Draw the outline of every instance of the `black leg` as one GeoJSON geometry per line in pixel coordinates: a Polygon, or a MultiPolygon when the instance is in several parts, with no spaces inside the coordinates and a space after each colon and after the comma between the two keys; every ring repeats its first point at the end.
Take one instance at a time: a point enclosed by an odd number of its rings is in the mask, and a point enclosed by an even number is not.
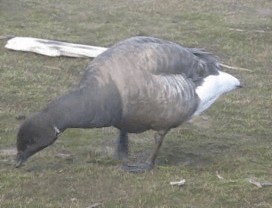
{"type": "Polygon", "coordinates": [[[128,158],[128,133],[126,131],[120,130],[119,135],[117,139],[116,149],[113,157],[117,160],[121,160],[126,161],[128,158]]]}
{"type": "Polygon", "coordinates": [[[127,171],[135,173],[144,172],[150,170],[154,167],[156,158],[157,158],[158,153],[161,146],[164,138],[166,134],[167,134],[169,130],[163,130],[156,132],[156,133],[154,137],[155,141],[155,147],[152,153],[148,159],[144,164],[134,165],[129,165],[127,164],[123,166],[123,169],[127,171]]]}
{"type": "Polygon", "coordinates": [[[163,140],[165,136],[168,132],[170,130],[163,130],[156,132],[156,133],[154,137],[155,141],[155,147],[152,154],[151,154],[146,163],[151,164],[149,165],[153,167],[155,165],[155,161],[157,157],[159,150],[162,144],[163,140]]]}

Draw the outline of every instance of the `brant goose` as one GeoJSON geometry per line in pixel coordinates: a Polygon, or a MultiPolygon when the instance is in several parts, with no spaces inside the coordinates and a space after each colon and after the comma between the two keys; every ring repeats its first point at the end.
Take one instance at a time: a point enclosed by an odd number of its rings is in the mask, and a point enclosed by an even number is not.
{"type": "Polygon", "coordinates": [[[115,158],[127,161],[128,153],[128,133],[139,133],[149,130],[155,130],[155,148],[145,163],[136,165],[123,165],[124,169],[133,172],[139,172],[151,169],[154,165],[157,154],[165,136],[171,129],[177,127],[195,115],[198,115],[211,106],[220,95],[241,86],[239,80],[231,75],[221,71],[219,63],[213,55],[203,50],[194,48],[187,48],[175,43],[157,38],[140,36],[142,37],[133,37],[118,43],[95,58],[87,68],[79,84],[65,94],[57,98],[39,112],[32,115],[25,120],[20,127],[17,136],[17,160],[16,167],[20,167],[30,156],[53,143],[57,138],[59,134],[69,128],[96,128],[113,126],[119,130],[115,158]]]}

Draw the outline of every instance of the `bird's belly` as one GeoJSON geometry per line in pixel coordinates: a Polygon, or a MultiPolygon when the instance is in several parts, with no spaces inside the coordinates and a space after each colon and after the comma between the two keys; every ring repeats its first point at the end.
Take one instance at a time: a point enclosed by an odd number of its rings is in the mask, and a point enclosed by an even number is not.
{"type": "Polygon", "coordinates": [[[168,129],[173,128],[178,126],[185,121],[189,119],[195,110],[197,106],[197,100],[196,98],[189,100],[185,101],[176,99],[177,100],[166,100],[163,102],[157,102],[153,100],[152,101],[148,100],[142,100],[142,102],[133,102],[129,103],[129,107],[127,107],[128,110],[123,114],[122,121],[122,127],[126,129],[129,132],[137,133],[152,129],[153,130],[157,130],[168,129]]]}
{"type": "Polygon", "coordinates": [[[124,77],[114,77],[121,96],[122,104],[122,119],[118,125],[130,132],[141,132],[149,129],[160,130],[176,127],[188,119],[189,119],[195,110],[198,104],[198,98],[194,90],[194,84],[189,80],[188,80],[181,75],[152,75],[148,73],[140,71],[135,71],[135,73],[130,77],[125,73],[124,77]],[[128,83],[125,86],[124,83],[128,83]]]}

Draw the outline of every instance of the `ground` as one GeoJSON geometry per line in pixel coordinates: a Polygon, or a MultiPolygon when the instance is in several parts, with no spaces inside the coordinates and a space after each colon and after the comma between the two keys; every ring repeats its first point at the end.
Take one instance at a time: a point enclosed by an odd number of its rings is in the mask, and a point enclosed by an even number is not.
{"type": "MultiPolygon", "coordinates": [[[[48,208],[65,207],[155,207],[159,208],[178,207],[196,208],[217,207],[249,207],[272,208],[272,187],[259,188],[247,181],[252,178],[258,181],[272,181],[272,106],[271,83],[272,75],[272,0],[169,0],[120,1],[100,0],[57,1],[49,0],[1,0],[0,5],[0,123],[0,207],[44,207],[48,208]],[[203,116],[172,131],[168,134],[162,147],[154,170],[143,174],[131,174],[121,171],[120,164],[111,160],[117,131],[111,128],[86,130],[71,129],[65,132],[53,145],[34,156],[20,169],[14,169],[16,133],[21,122],[21,118],[41,109],[51,100],[63,93],[78,81],[82,71],[92,59],[60,58],[52,58],[29,53],[10,51],[4,48],[6,41],[3,37],[8,35],[19,36],[27,36],[109,47],[118,41],[136,35],[149,35],[174,41],[189,47],[204,48],[218,56],[221,62],[231,65],[252,69],[252,72],[238,70],[224,69],[240,79],[244,87],[221,97],[203,116]],[[168,184],[185,178],[186,182],[183,187],[173,187],[168,184]]],[[[142,160],[147,157],[153,146],[153,132],[147,132],[143,134],[131,135],[131,160],[142,160]]]]}

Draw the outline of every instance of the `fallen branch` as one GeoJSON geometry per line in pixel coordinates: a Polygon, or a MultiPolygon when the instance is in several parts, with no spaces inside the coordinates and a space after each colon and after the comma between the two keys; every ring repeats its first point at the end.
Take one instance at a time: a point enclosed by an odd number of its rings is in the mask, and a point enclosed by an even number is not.
{"type": "Polygon", "coordinates": [[[46,66],[42,66],[49,69],[60,70],[61,70],[61,68],[52,66],[48,66],[44,65],[46,66]]]}
{"type": "Polygon", "coordinates": [[[248,182],[260,188],[267,186],[272,186],[272,182],[260,182],[255,180],[257,179],[250,178],[252,179],[248,179],[248,182]]]}
{"type": "Polygon", "coordinates": [[[261,33],[271,33],[272,31],[260,30],[261,29],[251,30],[246,30],[238,28],[227,28],[232,31],[242,32],[246,32],[261,33]]]}
{"type": "Polygon", "coordinates": [[[86,208],[95,208],[103,205],[101,204],[103,203],[95,203],[91,205],[86,208]]]}
{"type": "Polygon", "coordinates": [[[220,66],[225,68],[237,70],[251,72],[252,72],[254,71],[246,68],[237,67],[228,65],[221,63],[220,62],[220,66]]]}
{"type": "Polygon", "coordinates": [[[216,171],[216,174],[217,178],[225,183],[232,183],[237,182],[235,180],[227,179],[226,179],[220,175],[218,171],[216,171]]]}
{"type": "Polygon", "coordinates": [[[179,187],[184,185],[186,181],[187,180],[183,179],[179,181],[176,181],[170,182],[170,185],[175,186],[179,186],[179,187]]]}

